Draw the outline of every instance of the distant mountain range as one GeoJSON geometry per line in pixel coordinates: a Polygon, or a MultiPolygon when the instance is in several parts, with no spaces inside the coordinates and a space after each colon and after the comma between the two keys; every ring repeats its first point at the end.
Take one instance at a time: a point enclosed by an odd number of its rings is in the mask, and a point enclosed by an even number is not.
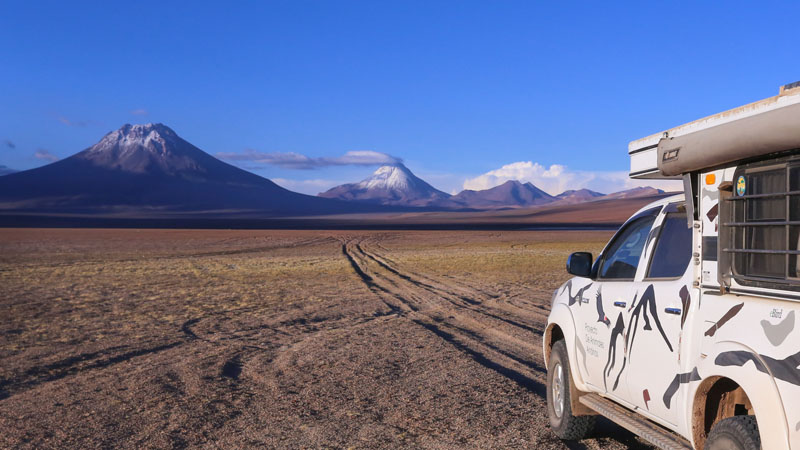
{"type": "Polygon", "coordinates": [[[419,206],[440,209],[476,209],[480,210],[518,208],[526,208],[549,204],[576,204],[591,201],[643,197],[663,194],[664,191],[650,187],[641,187],[614,193],[608,195],[587,189],[569,190],[555,196],[549,194],[529,182],[525,183],[513,180],[486,190],[465,190],[455,195],[450,195],[436,189],[412,173],[408,168],[401,164],[381,166],[369,177],[360,182],[341,185],[319,194],[320,197],[343,200],[385,205],[419,206]]]}
{"type": "Polygon", "coordinates": [[[567,190],[556,196],[556,200],[565,203],[580,203],[595,200],[601,197],[603,197],[606,195],[601,193],[587,189],[581,189],[577,190],[567,190]]]}
{"type": "Polygon", "coordinates": [[[83,215],[108,217],[181,218],[262,218],[378,212],[398,212],[444,210],[491,210],[527,208],[553,204],[569,205],[598,200],[625,199],[658,195],[664,192],[653,188],[638,188],[606,195],[585,189],[566,191],[554,197],[531,184],[512,181],[481,191],[465,190],[454,196],[436,189],[399,163],[380,167],[371,176],[360,182],[337,186],[315,197],[288,191],[267,179],[223,162],[189,143],[164,124],[126,125],[108,134],[96,144],[72,156],[38,168],[19,172],[0,166],[0,215],[83,215]]]}
{"type": "Polygon", "coordinates": [[[503,184],[489,189],[479,191],[465,190],[451,197],[448,202],[444,202],[443,206],[448,206],[461,208],[492,209],[514,207],[527,207],[545,204],[553,202],[555,198],[535,186],[529,182],[524,184],[518,181],[508,181],[503,184]]]}
{"type": "Polygon", "coordinates": [[[162,124],[126,125],[106,135],[96,144],[72,156],[45,166],[0,177],[0,212],[67,214],[93,214],[135,216],[195,215],[240,216],[257,216],[298,215],[386,211],[385,207],[333,200],[291,192],[262,177],[220,161],[181,138],[170,128],[162,124]]]}

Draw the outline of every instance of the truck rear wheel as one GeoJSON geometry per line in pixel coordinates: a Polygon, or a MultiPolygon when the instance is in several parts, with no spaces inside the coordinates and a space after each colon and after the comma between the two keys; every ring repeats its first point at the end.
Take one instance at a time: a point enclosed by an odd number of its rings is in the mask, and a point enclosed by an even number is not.
{"type": "Polygon", "coordinates": [[[586,416],[573,416],[570,401],[570,388],[572,382],[566,348],[564,341],[560,340],[553,345],[548,366],[547,381],[547,407],[551,428],[560,439],[569,440],[579,440],[584,438],[593,430],[596,417],[592,415],[586,416]]]}
{"type": "Polygon", "coordinates": [[[761,447],[760,437],[755,416],[750,415],[748,416],[736,416],[725,419],[716,424],[711,430],[705,444],[705,450],[759,450],[761,447]]]}

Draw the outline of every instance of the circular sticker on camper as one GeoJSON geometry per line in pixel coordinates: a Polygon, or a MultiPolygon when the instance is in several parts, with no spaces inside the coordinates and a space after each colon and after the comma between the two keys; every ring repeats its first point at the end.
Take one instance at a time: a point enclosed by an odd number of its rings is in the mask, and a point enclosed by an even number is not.
{"type": "Polygon", "coordinates": [[[746,184],[745,177],[743,176],[739,176],[736,183],[736,191],[738,196],[742,196],[745,194],[746,190],[746,184]]]}

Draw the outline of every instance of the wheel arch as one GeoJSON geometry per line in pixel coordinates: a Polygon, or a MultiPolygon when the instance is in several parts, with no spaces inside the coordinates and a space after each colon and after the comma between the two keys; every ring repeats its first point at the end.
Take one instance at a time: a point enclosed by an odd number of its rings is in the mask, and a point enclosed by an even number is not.
{"type": "Polygon", "coordinates": [[[689,409],[690,429],[694,445],[698,448],[702,448],[711,428],[721,420],[738,415],[754,415],[758,424],[763,448],[778,449],[789,449],[788,427],[782,400],[776,384],[771,375],[757,371],[753,364],[723,367],[715,364],[716,356],[724,351],[732,349],[745,350],[744,346],[728,342],[723,345],[713,354],[708,355],[700,366],[703,379],[690,394],[690,400],[687,405],[689,409]]]}
{"type": "Polygon", "coordinates": [[[756,415],[751,401],[744,389],[737,383],[729,378],[722,376],[712,376],[703,379],[696,390],[692,404],[692,433],[693,441],[697,447],[703,447],[710,431],[721,420],[738,415],[756,415]]]}
{"type": "Polygon", "coordinates": [[[564,304],[556,303],[552,308],[546,328],[543,337],[543,353],[545,368],[548,366],[553,344],[560,339],[564,340],[570,367],[570,372],[573,384],[578,390],[585,392],[589,390],[584,381],[579,368],[575,342],[576,334],[574,319],[571,310],[564,304]]]}
{"type": "Polygon", "coordinates": [[[559,340],[565,339],[563,331],[558,323],[550,323],[548,325],[543,338],[543,352],[545,367],[548,367],[553,345],[559,340]]]}

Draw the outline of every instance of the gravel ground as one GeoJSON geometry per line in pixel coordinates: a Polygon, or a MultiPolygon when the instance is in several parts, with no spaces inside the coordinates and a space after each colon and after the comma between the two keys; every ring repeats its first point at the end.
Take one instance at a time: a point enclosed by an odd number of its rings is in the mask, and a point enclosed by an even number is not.
{"type": "Polygon", "coordinates": [[[566,278],[562,264],[570,250],[598,250],[610,235],[600,232],[396,232],[107,230],[0,230],[0,430],[0,447],[247,448],[650,448],[614,424],[602,420],[593,438],[568,444],[555,439],[549,428],[544,400],[545,369],[541,354],[541,338],[552,290],[566,278]]]}

